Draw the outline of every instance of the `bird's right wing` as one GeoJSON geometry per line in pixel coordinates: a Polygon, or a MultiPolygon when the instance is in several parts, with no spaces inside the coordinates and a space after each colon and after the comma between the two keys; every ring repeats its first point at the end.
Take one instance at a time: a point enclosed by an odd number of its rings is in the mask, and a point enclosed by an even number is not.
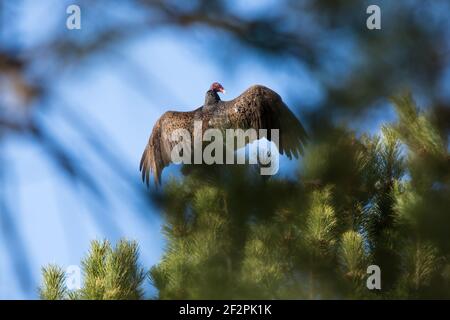
{"type": "Polygon", "coordinates": [[[279,129],[279,144],[278,148],[281,154],[286,154],[290,160],[293,155],[296,159],[302,154],[308,138],[305,130],[300,122],[291,111],[276,92],[264,86],[256,85],[248,89],[236,98],[230,101],[223,102],[218,112],[218,119],[226,119],[230,127],[235,128],[247,129],[251,128],[256,130],[265,129],[269,129],[267,139],[271,141],[270,129],[279,129]]]}

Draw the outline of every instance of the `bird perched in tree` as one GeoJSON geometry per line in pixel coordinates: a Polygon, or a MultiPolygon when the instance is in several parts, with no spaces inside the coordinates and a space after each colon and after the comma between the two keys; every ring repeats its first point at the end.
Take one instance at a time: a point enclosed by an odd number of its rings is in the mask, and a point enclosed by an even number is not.
{"type": "Polygon", "coordinates": [[[149,177],[152,172],[156,185],[160,185],[162,170],[171,163],[171,152],[177,142],[170,139],[172,133],[178,129],[186,129],[192,135],[194,131],[194,121],[201,121],[203,131],[207,129],[241,129],[246,130],[252,128],[257,130],[262,129],[268,129],[266,139],[271,140],[270,129],[279,129],[279,142],[278,149],[281,154],[286,154],[290,159],[303,154],[303,149],[307,139],[307,135],[302,125],[282,100],[278,94],[265,86],[257,85],[251,86],[235,99],[228,101],[222,101],[217,93],[225,93],[223,86],[215,81],[206,93],[204,104],[200,107],[192,111],[186,112],[167,111],[156,121],[140,162],[140,170],[142,174],[142,178],[149,186],[149,177]]]}

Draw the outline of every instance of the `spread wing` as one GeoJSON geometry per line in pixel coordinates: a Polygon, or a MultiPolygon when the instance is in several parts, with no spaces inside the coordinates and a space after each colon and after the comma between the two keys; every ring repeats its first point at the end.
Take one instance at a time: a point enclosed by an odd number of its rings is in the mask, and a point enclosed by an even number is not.
{"type": "Polygon", "coordinates": [[[208,127],[212,128],[257,129],[267,129],[267,139],[272,140],[270,129],[279,129],[279,142],[278,149],[281,154],[285,154],[291,159],[293,155],[296,159],[303,154],[304,147],[307,141],[307,135],[301,123],[289,109],[276,92],[266,87],[257,85],[249,88],[238,97],[230,101],[220,102],[209,111],[199,109],[189,112],[167,112],[157,121],[141,158],[140,167],[143,181],[149,186],[150,174],[153,174],[156,185],[160,185],[162,170],[171,163],[171,153],[178,141],[171,141],[172,133],[178,129],[186,129],[192,137],[195,118],[202,120],[204,126],[202,130],[208,127]]]}
{"type": "Polygon", "coordinates": [[[302,155],[307,141],[307,134],[300,122],[285,104],[277,93],[267,87],[256,85],[249,88],[238,97],[230,101],[221,102],[216,112],[215,120],[219,122],[226,122],[225,127],[246,129],[253,128],[257,130],[262,129],[268,129],[267,135],[267,139],[271,140],[270,133],[270,129],[279,129],[279,144],[278,148],[280,153],[285,154],[291,159],[292,155],[296,158],[302,155]]]}
{"type": "Polygon", "coordinates": [[[174,112],[170,111],[163,114],[158,120],[154,126],[150,137],[141,158],[140,165],[140,170],[142,174],[142,179],[149,187],[150,174],[153,174],[154,180],[156,185],[160,185],[162,170],[171,163],[171,152],[172,150],[178,142],[170,139],[173,132],[178,129],[186,129],[192,134],[193,123],[195,115],[198,110],[190,112],[174,112]]]}

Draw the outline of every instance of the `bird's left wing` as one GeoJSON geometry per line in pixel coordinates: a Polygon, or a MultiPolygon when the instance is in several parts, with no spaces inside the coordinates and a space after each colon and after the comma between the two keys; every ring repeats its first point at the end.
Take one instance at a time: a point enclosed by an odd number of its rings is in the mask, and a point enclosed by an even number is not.
{"type": "Polygon", "coordinates": [[[161,116],[153,127],[152,133],[142,155],[140,163],[140,170],[142,174],[142,179],[149,187],[150,174],[153,174],[154,180],[156,185],[160,185],[162,172],[164,168],[172,162],[171,155],[172,150],[178,142],[171,139],[171,136],[174,131],[178,129],[186,129],[191,135],[192,133],[194,116],[197,111],[198,110],[190,112],[176,112],[168,111],[161,116]]]}

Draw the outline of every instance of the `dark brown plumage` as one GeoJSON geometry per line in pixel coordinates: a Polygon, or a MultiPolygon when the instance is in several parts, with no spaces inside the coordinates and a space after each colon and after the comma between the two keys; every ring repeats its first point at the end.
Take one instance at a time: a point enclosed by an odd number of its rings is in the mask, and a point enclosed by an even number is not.
{"type": "Polygon", "coordinates": [[[279,95],[269,88],[259,85],[252,86],[236,98],[229,101],[221,101],[218,92],[224,92],[223,88],[219,83],[214,83],[207,92],[204,105],[194,111],[183,112],[168,111],[160,117],[153,128],[150,138],[141,158],[140,167],[143,181],[149,184],[149,174],[153,173],[155,184],[160,185],[162,170],[171,163],[170,153],[177,142],[173,142],[169,139],[173,131],[180,128],[187,129],[192,136],[194,128],[194,120],[202,120],[202,131],[209,128],[230,129],[268,129],[268,137],[270,141],[270,129],[280,129],[279,153],[288,155],[289,159],[303,154],[303,150],[307,137],[305,130],[299,121],[284,103],[279,95]]]}

